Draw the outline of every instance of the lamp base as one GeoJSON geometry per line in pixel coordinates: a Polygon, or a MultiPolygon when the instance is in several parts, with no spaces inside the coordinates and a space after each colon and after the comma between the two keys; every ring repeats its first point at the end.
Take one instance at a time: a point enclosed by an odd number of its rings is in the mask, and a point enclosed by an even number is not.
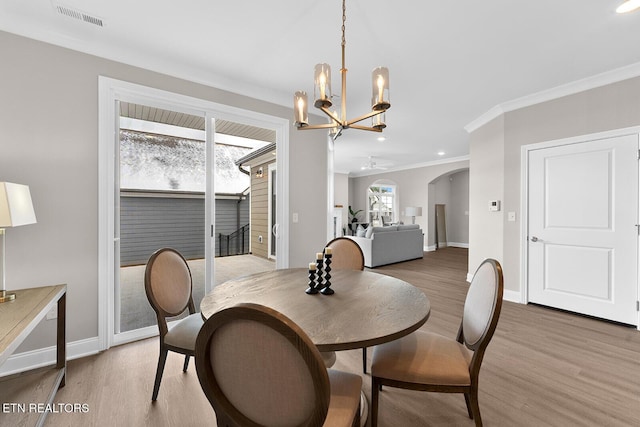
{"type": "Polygon", "coordinates": [[[0,292],[0,303],[8,302],[14,300],[15,300],[16,296],[15,293],[9,293],[3,290],[1,291],[0,292]]]}

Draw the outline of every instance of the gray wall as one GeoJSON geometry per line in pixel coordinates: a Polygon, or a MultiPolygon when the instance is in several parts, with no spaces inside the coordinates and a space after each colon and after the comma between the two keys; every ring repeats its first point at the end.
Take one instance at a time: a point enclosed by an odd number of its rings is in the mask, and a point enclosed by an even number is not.
{"type": "MultiPolygon", "coordinates": [[[[98,80],[100,75],[288,119],[292,117],[292,109],[154,72],[43,43],[0,31],[0,51],[3,57],[0,72],[0,180],[26,184],[30,187],[38,224],[7,230],[6,278],[9,290],[61,283],[68,284],[67,313],[67,340],[71,342],[96,337],[98,333],[98,244],[98,80]]],[[[324,245],[326,237],[326,135],[322,132],[296,132],[292,124],[290,128],[290,188],[289,201],[292,212],[299,212],[299,223],[290,224],[290,266],[302,267],[324,245]]],[[[54,345],[55,321],[44,322],[29,338],[24,348],[39,348],[54,345]]]]}
{"type": "Polygon", "coordinates": [[[121,197],[120,248],[120,266],[144,265],[153,252],[162,247],[171,247],[177,250],[187,259],[204,258],[205,213],[203,196],[196,198],[173,198],[169,196],[163,197],[121,197]]]}
{"type": "Polygon", "coordinates": [[[463,246],[468,245],[469,241],[469,171],[467,170],[450,175],[450,192],[451,190],[450,204],[447,216],[449,227],[448,239],[450,243],[459,244],[463,246]]]}
{"type": "MultiPolygon", "coordinates": [[[[171,247],[177,250],[187,259],[204,259],[205,249],[205,206],[203,194],[183,195],[176,197],[167,192],[162,195],[146,193],[143,197],[139,193],[123,192],[121,199],[120,242],[120,266],[144,265],[152,253],[163,247],[171,247]]],[[[240,200],[225,198],[215,198],[215,220],[214,231],[216,236],[220,234],[229,235],[245,225],[249,224],[249,203],[247,199],[240,200]]],[[[215,255],[220,256],[219,239],[215,238],[215,255]]],[[[245,244],[248,252],[249,245],[247,229],[245,244]]],[[[238,247],[234,241],[230,250],[234,251],[238,247]]],[[[227,254],[226,246],[223,251],[223,255],[227,254]]]]}
{"type": "MultiPolygon", "coordinates": [[[[468,246],[469,238],[469,170],[462,171],[449,174],[440,177],[433,182],[429,184],[429,195],[428,208],[426,212],[430,215],[435,215],[435,204],[445,204],[445,217],[447,233],[447,243],[451,246],[460,246],[464,247],[468,246]]],[[[434,222],[430,231],[435,232],[435,222],[434,222]]]]}
{"type": "Polygon", "coordinates": [[[338,173],[334,173],[334,205],[342,205],[342,223],[344,227],[348,223],[348,219],[349,191],[349,179],[348,174],[338,173]]]}
{"type": "Polygon", "coordinates": [[[505,289],[520,293],[520,260],[521,146],[529,144],[640,125],[640,78],[634,78],[578,93],[506,113],[473,132],[470,139],[471,173],[470,197],[471,201],[470,270],[485,257],[495,257],[503,264],[505,279],[505,289]],[[498,213],[489,213],[485,207],[489,199],[502,199],[503,210],[498,213]],[[508,222],[503,212],[516,211],[516,222],[508,222]]]}
{"type": "MultiPolygon", "coordinates": [[[[490,200],[500,200],[504,202],[504,139],[503,130],[504,118],[500,116],[470,135],[470,191],[469,248],[469,260],[468,264],[469,272],[473,273],[484,258],[494,258],[503,263],[503,211],[495,212],[489,211],[488,204],[490,200]]],[[[509,286],[505,281],[505,288],[509,286]]]]}
{"type": "MultiPolygon", "coordinates": [[[[420,225],[425,235],[424,247],[434,246],[434,232],[435,228],[434,213],[427,210],[430,195],[429,184],[440,176],[469,168],[469,162],[465,160],[398,171],[393,171],[360,177],[349,178],[349,203],[355,210],[362,209],[366,212],[367,196],[367,190],[370,185],[377,180],[386,180],[397,184],[400,212],[402,213],[407,206],[414,206],[423,207],[423,217],[416,217],[416,224],[420,225]]],[[[411,223],[411,217],[402,216],[398,218],[406,223],[411,223]]]]}

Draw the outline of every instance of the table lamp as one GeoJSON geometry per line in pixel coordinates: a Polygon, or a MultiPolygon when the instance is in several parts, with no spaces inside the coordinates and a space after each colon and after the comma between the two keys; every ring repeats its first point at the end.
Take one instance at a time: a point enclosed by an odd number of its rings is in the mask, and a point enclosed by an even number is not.
{"type": "Polygon", "coordinates": [[[28,186],[24,185],[6,182],[0,182],[0,282],[1,286],[0,291],[0,303],[6,302],[15,299],[15,294],[6,292],[5,281],[5,228],[14,227],[36,223],[36,219],[28,186]]]}
{"type": "Polygon", "coordinates": [[[422,216],[422,207],[406,207],[405,210],[405,215],[408,216],[412,217],[412,224],[415,224],[415,217],[418,216],[422,216]]]}

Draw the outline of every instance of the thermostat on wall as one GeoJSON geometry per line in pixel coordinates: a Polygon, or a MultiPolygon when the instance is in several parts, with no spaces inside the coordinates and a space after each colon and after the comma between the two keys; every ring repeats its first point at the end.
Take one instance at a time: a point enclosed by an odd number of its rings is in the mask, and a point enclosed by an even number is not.
{"type": "Polygon", "coordinates": [[[492,211],[500,211],[500,201],[498,200],[494,200],[489,202],[489,210],[492,211]]]}

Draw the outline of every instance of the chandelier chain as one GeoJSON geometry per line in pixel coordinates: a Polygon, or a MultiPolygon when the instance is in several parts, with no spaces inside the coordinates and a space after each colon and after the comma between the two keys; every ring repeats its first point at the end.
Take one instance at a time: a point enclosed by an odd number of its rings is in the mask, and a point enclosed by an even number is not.
{"type": "Polygon", "coordinates": [[[345,32],[346,12],[346,0],[343,0],[343,6],[342,25],[342,46],[343,48],[346,44],[345,32]]]}

